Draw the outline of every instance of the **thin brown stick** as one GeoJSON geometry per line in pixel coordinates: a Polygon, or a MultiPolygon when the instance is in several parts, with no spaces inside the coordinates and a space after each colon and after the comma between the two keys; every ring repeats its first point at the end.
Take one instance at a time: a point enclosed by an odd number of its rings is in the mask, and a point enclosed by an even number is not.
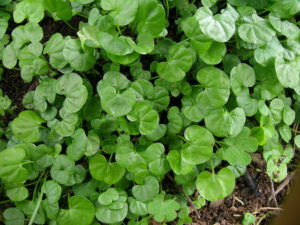
{"type": "Polygon", "coordinates": [[[275,210],[280,211],[284,209],[277,207],[261,207],[259,210],[259,211],[264,210],[275,210]]]}
{"type": "MultiPolygon", "coordinates": [[[[277,188],[275,192],[274,191],[275,196],[283,190],[289,183],[291,179],[295,176],[296,172],[291,172],[287,177],[277,188]]],[[[272,198],[272,197],[271,195],[269,198],[269,202],[272,198]]]]}
{"type": "Polygon", "coordinates": [[[173,178],[173,177],[168,174],[167,173],[167,177],[173,182],[177,189],[181,191],[188,201],[189,203],[193,208],[196,215],[197,219],[200,219],[201,218],[199,213],[196,207],[190,197],[185,194],[180,185],[177,184],[173,178]]]}
{"type": "Polygon", "coordinates": [[[278,203],[276,197],[274,189],[274,183],[272,179],[270,178],[271,183],[271,187],[272,197],[274,201],[276,207],[278,207],[278,203]]]}

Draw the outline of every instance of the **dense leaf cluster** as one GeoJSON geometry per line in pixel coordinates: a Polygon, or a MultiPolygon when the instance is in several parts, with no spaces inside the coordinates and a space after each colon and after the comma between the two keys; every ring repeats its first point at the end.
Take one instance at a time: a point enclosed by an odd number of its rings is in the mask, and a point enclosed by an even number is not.
{"type": "MultiPolygon", "coordinates": [[[[291,124],[299,122],[300,98],[300,32],[296,15],[300,10],[299,0],[192,0],[11,0],[0,0],[0,74],[9,70],[19,70],[21,78],[26,82],[38,81],[37,87],[27,93],[23,100],[24,110],[1,131],[0,160],[1,195],[13,202],[12,207],[5,210],[3,216],[6,224],[21,225],[26,217],[30,224],[70,225],[109,224],[147,224],[151,218],[161,223],[176,220],[178,224],[191,223],[186,196],[190,196],[195,207],[199,209],[208,201],[222,199],[231,194],[235,185],[235,179],[242,175],[252,160],[251,154],[260,150],[267,163],[267,173],[276,183],[281,181],[287,176],[287,166],[294,154],[291,124]],[[45,39],[41,23],[51,20],[60,21],[75,30],[69,33],[56,33],[45,39]],[[79,28],[74,28],[69,22],[80,19],[79,28]]],[[[11,100],[0,91],[0,115],[10,110],[11,100]]],[[[296,136],[295,144],[300,147],[300,137],[296,136]]]]}

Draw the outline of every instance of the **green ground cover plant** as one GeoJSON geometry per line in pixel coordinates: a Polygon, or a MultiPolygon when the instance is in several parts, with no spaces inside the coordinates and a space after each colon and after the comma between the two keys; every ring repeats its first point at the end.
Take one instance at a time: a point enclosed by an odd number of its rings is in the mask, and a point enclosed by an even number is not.
{"type": "MultiPolygon", "coordinates": [[[[5,202],[13,202],[13,206],[4,210],[3,217],[6,225],[40,224],[61,225],[118,224],[143,225],[152,219],[164,223],[175,221],[179,224],[191,223],[190,208],[201,208],[206,202],[223,199],[231,194],[235,186],[235,180],[244,174],[254,152],[261,152],[267,164],[266,173],[276,182],[282,181],[287,175],[287,165],[293,159],[295,146],[300,147],[300,136],[293,137],[291,126],[300,122],[300,43],[299,17],[300,5],[299,0],[190,0],[12,0],[1,0],[0,5],[0,74],[13,70],[19,70],[21,78],[26,82],[38,81],[37,87],[27,93],[23,100],[24,109],[7,125],[2,126],[0,134],[0,163],[1,195],[5,202]],[[45,40],[42,22],[50,19],[70,26],[75,34],[54,33],[45,40]],[[72,27],[69,22],[75,18],[80,19],[79,27],[72,27]],[[166,187],[165,183],[174,180],[179,189],[166,187]]],[[[12,101],[0,90],[0,114],[12,113],[12,101]]],[[[254,223],[252,218],[245,218],[244,224],[254,223]]]]}

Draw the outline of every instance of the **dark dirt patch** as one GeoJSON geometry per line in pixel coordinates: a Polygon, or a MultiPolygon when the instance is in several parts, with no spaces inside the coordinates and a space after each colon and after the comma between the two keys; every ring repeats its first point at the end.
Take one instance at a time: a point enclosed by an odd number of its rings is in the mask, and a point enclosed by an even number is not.
{"type": "MultiPolygon", "coordinates": [[[[224,199],[224,202],[215,207],[211,207],[213,203],[208,203],[198,211],[200,215],[201,219],[197,219],[194,212],[190,215],[194,220],[194,224],[207,225],[228,225],[241,224],[245,212],[253,213],[258,219],[265,217],[259,225],[270,224],[274,216],[279,214],[280,211],[273,200],[272,195],[271,180],[265,172],[266,170],[264,161],[260,161],[260,164],[252,163],[248,168],[247,176],[246,174],[238,179],[237,179],[234,191],[231,195],[224,199]]],[[[294,183],[292,181],[275,196],[280,206],[285,196],[290,192],[290,185],[294,183]]],[[[274,185],[274,189],[275,191],[282,182],[274,185]]]]}
{"type": "MultiPolygon", "coordinates": [[[[12,107],[15,107],[14,112],[16,115],[20,112],[24,110],[24,108],[22,104],[22,101],[27,92],[36,88],[37,84],[37,80],[35,78],[31,83],[27,83],[23,81],[20,75],[20,72],[16,70],[10,70],[4,69],[1,82],[0,83],[0,87],[3,91],[3,95],[7,95],[12,101],[12,107]]],[[[7,113],[5,117],[0,116],[0,120],[5,120],[3,121],[8,122],[14,118],[14,116],[10,114],[7,113]]]]}
{"type": "MultiPolygon", "coordinates": [[[[42,38],[42,43],[48,41],[51,36],[56,33],[60,33],[64,36],[68,36],[68,35],[72,36],[77,37],[77,31],[75,31],[66,24],[65,22],[61,21],[56,21],[52,18],[50,17],[45,18],[40,24],[42,26],[44,33],[43,40],[42,38]]],[[[84,22],[88,21],[86,19],[79,16],[74,16],[68,23],[77,30],[78,30],[79,24],[80,21],[84,22]]]]}

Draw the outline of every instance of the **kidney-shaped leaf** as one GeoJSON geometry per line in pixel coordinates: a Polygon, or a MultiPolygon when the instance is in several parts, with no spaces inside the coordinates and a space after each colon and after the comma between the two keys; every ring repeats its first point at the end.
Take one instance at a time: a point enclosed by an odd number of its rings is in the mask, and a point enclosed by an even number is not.
{"type": "Polygon", "coordinates": [[[101,3],[101,7],[106,10],[113,11],[109,14],[114,18],[114,24],[121,26],[125,26],[133,21],[137,12],[138,6],[138,0],[130,0],[126,1],[120,0],[102,0],[101,3]]]}
{"type": "Polygon", "coordinates": [[[25,157],[25,152],[23,148],[22,147],[14,146],[14,147],[6,149],[0,152],[0,178],[1,178],[3,182],[11,183],[12,182],[23,182],[27,180],[29,174],[27,170],[26,169],[22,167],[22,163],[25,157]]]}
{"type": "Polygon", "coordinates": [[[106,182],[108,184],[114,184],[121,180],[121,179],[124,175],[126,171],[127,170],[121,167],[116,163],[107,162],[106,158],[102,155],[96,155],[90,160],[89,165],[89,169],[92,176],[94,178],[97,180],[106,182]]]}
{"type": "Polygon", "coordinates": [[[185,73],[188,72],[193,64],[195,56],[193,51],[191,51],[183,46],[181,45],[173,45],[169,50],[169,58],[167,62],[161,62],[157,67],[156,71],[161,77],[162,78],[170,82],[174,82],[182,80],[185,76],[185,73]]]}
{"type": "Polygon", "coordinates": [[[150,214],[154,215],[154,219],[158,222],[166,222],[174,220],[177,216],[177,215],[176,211],[180,209],[180,205],[174,200],[173,199],[165,200],[164,199],[163,195],[158,195],[154,200],[148,203],[148,210],[150,214]]]}
{"type": "Polygon", "coordinates": [[[81,44],[80,39],[70,39],[65,41],[65,43],[63,51],[63,55],[66,61],[70,64],[72,68],[78,71],[86,71],[90,70],[94,66],[96,62],[96,58],[94,54],[94,49],[89,48],[85,48],[83,51],[81,44]]]}
{"type": "Polygon", "coordinates": [[[33,142],[31,143],[38,141],[40,136],[39,128],[41,127],[41,123],[45,122],[36,112],[28,110],[21,112],[17,118],[13,120],[12,125],[11,123],[12,130],[15,136],[19,139],[25,142],[33,142]]]}
{"type": "Polygon", "coordinates": [[[56,85],[56,93],[60,95],[65,95],[66,97],[63,104],[63,108],[65,112],[69,113],[73,113],[77,112],[82,108],[86,101],[88,96],[87,89],[85,85],[83,83],[82,78],[78,75],[74,73],[70,73],[62,76],[57,80],[56,85]]]}
{"type": "Polygon", "coordinates": [[[200,84],[204,86],[205,90],[204,91],[199,93],[197,97],[197,101],[200,105],[205,106],[211,108],[218,108],[224,105],[227,101],[229,97],[230,93],[230,82],[228,76],[221,70],[214,67],[208,67],[201,69],[197,74],[197,79],[200,84]]]}
{"type": "Polygon", "coordinates": [[[250,87],[254,86],[256,80],[255,77],[255,73],[253,68],[247,64],[241,63],[239,65],[232,68],[230,75],[231,87],[235,95],[238,96],[242,91],[242,87],[250,87]]]}
{"type": "Polygon", "coordinates": [[[201,7],[196,11],[195,16],[199,23],[200,27],[200,28],[204,34],[218,42],[226,42],[231,38],[235,31],[235,22],[233,18],[224,13],[213,16],[213,14],[211,10],[207,7],[201,7]]]}
{"type": "Polygon", "coordinates": [[[17,23],[21,23],[26,17],[31,22],[38,23],[43,19],[44,15],[44,9],[41,1],[31,0],[24,0],[17,4],[13,14],[14,20],[17,23]]]}
{"type": "Polygon", "coordinates": [[[191,125],[193,126],[190,126],[186,129],[184,134],[185,138],[188,142],[188,146],[184,148],[183,149],[181,153],[182,159],[189,164],[193,164],[194,165],[203,163],[207,161],[211,158],[213,150],[213,146],[215,141],[213,135],[206,129],[200,126],[195,125],[191,125]]]}
{"type": "Polygon", "coordinates": [[[84,225],[88,225],[92,223],[94,219],[95,213],[95,209],[93,204],[87,199],[81,196],[74,196],[70,198],[68,202],[69,206],[69,210],[61,209],[59,214],[57,218],[57,221],[59,225],[66,225],[73,224],[84,225]]]}
{"type": "Polygon", "coordinates": [[[158,1],[154,0],[139,0],[138,3],[138,11],[136,17],[134,21],[134,26],[137,32],[140,33],[149,33],[151,34],[153,38],[158,37],[164,28],[165,24],[165,11],[163,6],[158,1]]]}
{"type": "Polygon", "coordinates": [[[241,131],[245,123],[246,119],[246,117],[243,109],[241,108],[236,108],[229,113],[222,108],[218,109],[217,109],[209,111],[207,115],[204,119],[205,120],[205,124],[208,130],[210,130],[215,136],[220,137],[233,137],[239,134],[241,131]]]}
{"type": "Polygon", "coordinates": [[[229,195],[230,195],[234,188],[235,184],[235,177],[233,172],[228,168],[223,168],[217,173],[219,174],[211,173],[205,171],[199,174],[198,178],[197,176],[196,186],[201,196],[202,196],[206,199],[213,202],[219,199],[223,199],[229,195]]]}

